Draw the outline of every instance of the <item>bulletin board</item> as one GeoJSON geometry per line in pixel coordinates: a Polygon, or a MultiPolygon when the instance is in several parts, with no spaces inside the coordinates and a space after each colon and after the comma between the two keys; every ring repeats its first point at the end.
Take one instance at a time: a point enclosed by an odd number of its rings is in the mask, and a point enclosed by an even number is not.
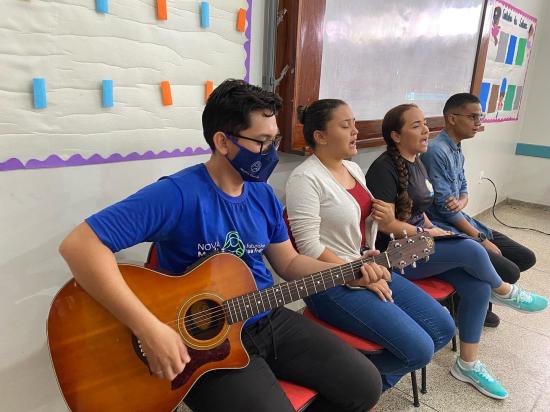
{"type": "Polygon", "coordinates": [[[31,1],[3,0],[0,26],[0,171],[63,167],[208,154],[210,150],[203,137],[201,118],[206,98],[213,88],[227,78],[249,79],[252,0],[183,1],[169,0],[35,0],[31,1]]]}
{"type": "Polygon", "coordinates": [[[491,31],[484,73],[480,91],[480,98],[485,118],[484,122],[496,122],[513,121],[518,119],[521,101],[537,24],[537,19],[508,3],[500,0],[496,0],[492,12],[491,31]]]}

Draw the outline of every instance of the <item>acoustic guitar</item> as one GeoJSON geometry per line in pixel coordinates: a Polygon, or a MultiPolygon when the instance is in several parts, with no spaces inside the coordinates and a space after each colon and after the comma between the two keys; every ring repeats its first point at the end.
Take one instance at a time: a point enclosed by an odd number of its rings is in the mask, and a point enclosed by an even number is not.
{"type": "Polygon", "coordinates": [[[199,377],[211,370],[241,368],[248,364],[249,357],[241,342],[241,332],[244,322],[253,316],[361,277],[360,268],[363,264],[373,261],[388,268],[402,268],[434,253],[434,243],[431,237],[421,233],[416,236],[392,241],[385,252],[375,257],[365,257],[352,262],[261,290],[256,289],[252,273],[244,262],[232,254],[218,253],[203,259],[182,276],[170,276],[138,266],[126,264],[119,265],[123,278],[135,294],[157,318],[174,328],[180,335],[188,349],[191,361],[172,382],[152,376],[138,340],[131,331],[91,297],[73,279],[64,285],[53,300],[47,322],[48,345],[57,380],[69,409],[75,412],[98,411],[102,412],[129,411],[171,411],[177,407],[199,377]]]}

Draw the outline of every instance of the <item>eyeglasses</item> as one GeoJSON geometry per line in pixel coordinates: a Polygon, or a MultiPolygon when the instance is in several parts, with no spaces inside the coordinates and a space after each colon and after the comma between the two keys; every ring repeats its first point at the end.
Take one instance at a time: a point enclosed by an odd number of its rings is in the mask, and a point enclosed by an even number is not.
{"type": "Polygon", "coordinates": [[[273,139],[261,140],[243,136],[239,134],[232,134],[226,133],[227,136],[235,140],[239,138],[255,142],[260,144],[260,154],[264,155],[273,147],[277,150],[283,137],[282,135],[276,135],[273,139]]]}
{"type": "Polygon", "coordinates": [[[485,118],[485,114],[478,114],[476,113],[468,114],[450,113],[453,115],[459,116],[466,117],[475,122],[479,122],[484,120],[485,118]]]}

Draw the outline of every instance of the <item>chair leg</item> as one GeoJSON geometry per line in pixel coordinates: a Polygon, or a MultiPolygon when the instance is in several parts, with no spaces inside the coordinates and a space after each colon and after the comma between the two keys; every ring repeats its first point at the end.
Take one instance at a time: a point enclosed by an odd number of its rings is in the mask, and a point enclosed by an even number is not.
{"type": "MultiPolygon", "coordinates": [[[[452,317],[454,321],[456,321],[456,317],[454,305],[454,294],[450,296],[450,312],[452,317]]],[[[457,346],[456,337],[456,333],[454,334],[452,338],[452,350],[453,352],[457,352],[457,346]]]]}
{"type": "Polygon", "coordinates": [[[421,369],[421,393],[426,394],[427,392],[427,375],[426,366],[421,369]]]}
{"type": "Polygon", "coordinates": [[[413,394],[413,404],[415,407],[419,407],[420,405],[419,399],[417,382],[416,375],[416,371],[412,371],[411,373],[411,377],[413,394]]]}

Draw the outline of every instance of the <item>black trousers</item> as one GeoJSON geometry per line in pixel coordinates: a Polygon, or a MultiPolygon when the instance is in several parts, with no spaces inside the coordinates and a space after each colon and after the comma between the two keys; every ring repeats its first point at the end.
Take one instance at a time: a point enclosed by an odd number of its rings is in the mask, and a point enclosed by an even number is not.
{"type": "Polygon", "coordinates": [[[286,308],[279,308],[244,330],[242,334],[243,343],[251,358],[250,363],[246,368],[234,370],[223,370],[208,372],[200,378],[185,399],[185,403],[195,412],[295,412],[292,406],[277,382],[277,377],[317,390],[319,394],[315,401],[308,407],[306,411],[331,411],[335,412],[356,411],[366,412],[376,404],[381,394],[381,378],[376,368],[363,354],[347,345],[337,337],[303,316],[286,308]]]}
{"type": "Polygon", "coordinates": [[[494,237],[492,241],[501,251],[503,255],[499,255],[491,252],[488,253],[491,261],[497,272],[504,281],[513,284],[517,282],[520,277],[520,272],[524,271],[535,265],[536,261],[535,254],[528,248],[516,242],[500,232],[493,231],[494,237]]]}

